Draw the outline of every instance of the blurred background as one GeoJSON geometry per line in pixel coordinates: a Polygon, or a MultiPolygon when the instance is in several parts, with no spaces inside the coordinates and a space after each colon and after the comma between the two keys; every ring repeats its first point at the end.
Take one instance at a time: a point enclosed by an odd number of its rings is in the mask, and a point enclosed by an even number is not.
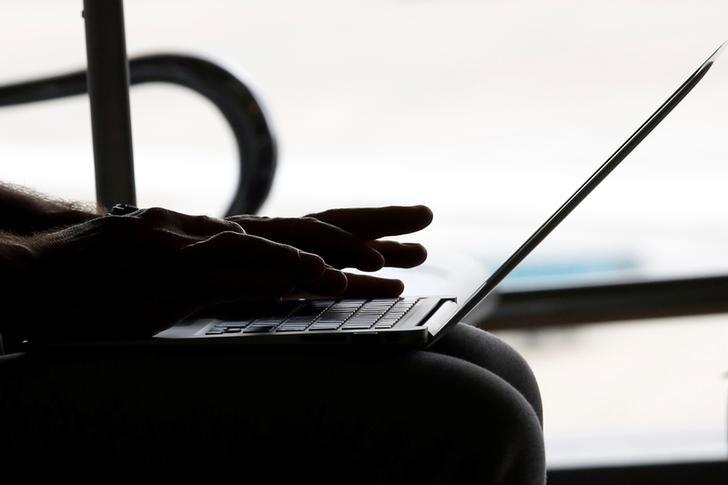
{"type": "MultiPolygon", "coordinates": [[[[272,193],[262,212],[267,215],[299,215],[332,207],[425,203],[435,211],[433,226],[415,237],[428,245],[431,260],[417,271],[395,273],[407,282],[407,293],[466,295],[575,190],[728,35],[728,5],[725,1],[629,0],[598,1],[394,0],[148,1],[125,0],[128,55],[162,52],[191,53],[218,60],[251,82],[268,110],[280,147],[279,168],[272,193]]],[[[543,389],[548,462],[553,467],[726,458],[726,398],[728,394],[728,316],[715,315],[604,324],[576,328],[498,333],[529,360],[543,389]]],[[[504,283],[504,288],[533,288],[695,276],[728,273],[728,59],[721,60],[695,90],[574,214],[504,283]]],[[[132,115],[139,206],[162,205],[181,211],[221,215],[237,182],[237,156],[232,136],[222,117],[203,99],[182,88],[148,84],[132,89],[132,115]]],[[[68,199],[93,200],[94,188],[88,100],[81,97],[0,110],[0,179],[68,199]]],[[[85,44],[80,0],[0,1],[0,84],[84,67],[85,44]]]]}

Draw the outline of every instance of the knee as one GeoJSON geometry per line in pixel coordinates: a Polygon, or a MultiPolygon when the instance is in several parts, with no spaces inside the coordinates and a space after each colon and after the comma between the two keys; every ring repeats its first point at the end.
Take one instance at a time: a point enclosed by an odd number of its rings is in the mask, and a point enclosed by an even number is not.
{"type": "Polygon", "coordinates": [[[494,335],[469,325],[459,324],[440,341],[432,350],[465,360],[495,374],[504,380],[521,393],[529,403],[542,423],[542,404],[539,388],[534,373],[524,358],[509,345],[494,335]]]}
{"type": "Polygon", "coordinates": [[[435,441],[440,443],[440,449],[447,450],[447,459],[443,460],[444,468],[438,471],[447,478],[436,482],[448,483],[529,484],[543,484],[545,479],[545,462],[543,437],[540,421],[533,408],[520,392],[497,375],[470,363],[445,356],[435,364],[440,369],[431,372],[430,403],[433,407],[433,418],[426,427],[435,441]]]}
{"type": "Polygon", "coordinates": [[[496,366],[497,374],[517,389],[530,404],[538,418],[541,425],[543,424],[543,411],[540,390],[534,373],[530,366],[522,355],[505,342],[492,334],[479,330],[484,338],[490,341],[490,346],[497,349],[492,354],[498,356],[499,364],[496,366]]]}

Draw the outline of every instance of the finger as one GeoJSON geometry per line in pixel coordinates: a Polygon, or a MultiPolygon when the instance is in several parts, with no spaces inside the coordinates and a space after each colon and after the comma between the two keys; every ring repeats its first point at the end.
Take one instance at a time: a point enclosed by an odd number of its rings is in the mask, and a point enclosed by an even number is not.
{"type": "Polygon", "coordinates": [[[404,288],[403,282],[397,279],[392,279],[349,273],[344,273],[347,279],[347,287],[340,297],[353,298],[393,298],[398,296],[403,292],[404,288]]]}
{"type": "Polygon", "coordinates": [[[359,238],[341,228],[313,218],[262,218],[254,219],[247,217],[240,222],[248,233],[290,245],[321,256],[331,265],[338,268],[353,267],[366,271],[375,271],[382,268],[385,259],[375,250],[369,247],[359,238]]]}
{"type": "Polygon", "coordinates": [[[371,240],[386,236],[405,234],[420,230],[429,225],[433,217],[432,211],[425,205],[404,207],[400,206],[393,206],[378,208],[354,208],[334,209],[308,216],[339,227],[362,239],[371,240]]]}
{"type": "Polygon", "coordinates": [[[244,299],[249,300],[263,300],[268,301],[279,300],[293,293],[299,284],[291,274],[284,272],[260,270],[248,272],[244,275],[232,269],[208,268],[204,270],[189,272],[185,278],[180,278],[174,286],[177,288],[176,298],[188,305],[193,305],[197,310],[217,305],[230,304],[244,299]]]}
{"type": "Polygon", "coordinates": [[[214,308],[231,310],[235,303],[239,309],[241,300],[245,300],[249,313],[253,303],[264,302],[268,304],[278,302],[292,294],[299,285],[288,273],[266,271],[248,272],[244,277],[236,270],[204,267],[190,270],[165,273],[155,272],[145,282],[146,291],[136,299],[132,308],[138,309],[145,308],[144,315],[153,316],[152,321],[171,322],[170,317],[176,316],[176,320],[195,314],[207,309],[214,308]]]}
{"type": "MultiPolygon", "coordinates": [[[[283,302],[283,297],[264,297],[252,298],[248,296],[243,296],[242,298],[229,302],[207,306],[195,314],[194,318],[247,319],[260,315],[273,314],[279,312],[282,305],[288,305],[283,302]]],[[[286,298],[290,298],[289,294],[286,298]]]]}
{"type": "Polygon", "coordinates": [[[300,292],[308,293],[320,296],[336,296],[344,293],[347,288],[348,282],[347,276],[342,272],[332,268],[327,268],[319,279],[300,285],[296,290],[300,292]]]}
{"type": "Polygon", "coordinates": [[[245,278],[241,278],[239,272],[228,270],[216,270],[205,273],[198,278],[197,289],[196,293],[202,297],[201,303],[207,306],[211,304],[224,304],[236,302],[242,299],[263,300],[281,299],[293,293],[298,286],[298,282],[288,273],[261,271],[247,273],[245,278]]]}
{"type": "Polygon", "coordinates": [[[182,263],[200,266],[217,268],[226,267],[243,275],[248,272],[255,271],[266,271],[287,274],[297,281],[312,281],[321,277],[324,272],[326,266],[324,262],[319,256],[301,251],[291,246],[274,242],[260,237],[231,232],[223,232],[204,240],[189,245],[182,249],[181,259],[182,263]]]}
{"type": "Polygon", "coordinates": [[[332,268],[328,268],[318,281],[303,284],[290,278],[290,275],[284,273],[258,272],[249,273],[250,278],[242,281],[235,272],[214,270],[197,276],[192,290],[188,290],[186,294],[194,297],[196,305],[201,305],[201,308],[218,305],[226,305],[238,303],[242,300],[248,302],[252,300],[265,302],[278,301],[302,294],[320,297],[332,297],[343,294],[347,287],[348,279],[343,273],[332,268]]]}
{"type": "Polygon", "coordinates": [[[365,244],[374,249],[383,256],[386,266],[392,267],[409,268],[417,266],[423,263],[427,257],[427,251],[424,246],[416,243],[402,243],[391,241],[376,240],[374,241],[369,241],[365,244]]]}

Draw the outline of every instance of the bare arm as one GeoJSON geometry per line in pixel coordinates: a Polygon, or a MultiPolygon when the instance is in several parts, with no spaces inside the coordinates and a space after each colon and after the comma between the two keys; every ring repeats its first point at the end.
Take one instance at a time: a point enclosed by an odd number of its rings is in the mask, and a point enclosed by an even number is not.
{"type": "Polygon", "coordinates": [[[22,236],[81,223],[97,217],[101,211],[97,208],[76,203],[59,200],[54,200],[25,188],[0,183],[0,231],[22,236]]]}

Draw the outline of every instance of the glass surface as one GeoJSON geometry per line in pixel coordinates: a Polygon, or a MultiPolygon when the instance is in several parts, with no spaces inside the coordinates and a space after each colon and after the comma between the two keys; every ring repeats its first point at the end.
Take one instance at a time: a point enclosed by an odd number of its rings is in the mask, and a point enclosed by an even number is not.
{"type": "MultiPolygon", "coordinates": [[[[129,55],[167,51],[199,54],[220,60],[253,80],[270,113],[280,145],[280,166],[265,214],[298,215],[335,206],[427,203],[436,212],[433,226],[416,237],[429,245],[430,262],[414,272],[394,272],[405,279],[408,293],[466,295],[548,217],[726,37],[726,1],[499,1],[313,0],[157,1],[125,0],[129,55]]],[[[503,334],[530,360],[544,389],[549,459],[555,465],[725,456],[725,383],[718,378],[728,367],[717,351],[728,347],[723,316],[587,327],[579,330],[503,334]],[[673,430],[688,433],[668,452],[662,447],[673,430]],[[689,354],[678,360],[667,349],[681,349],[689,354]],[[615,366],[628,355],[630,372],[615,366]],[[586,380],[599,386],[599,392],[584,390],[586,380]],[[566,397],[579,396],[579,413],[566,397]],[[613,403],[606,418],[600,410],[606,401],[613,403]]],[[[728,273],[728,168],[725,135],[728,124],[728,62],[724,57],[676,110],[503,284],[511,289],[728,273]]],[[[222,118],[208,103],[180,87],[143,86],[131,92],[139,205],[161,205],[193,213],[221,214],[236,183],[235,146],[222,118]]],[[[84,97],[0,110],[0,179],[71,199],[92,199],[94,192],[88,104],[84,97]]],[[[1,62],[0,83],[58,72],[86,63],[80,1],[3,2],[0,23],[1,62]]]]}

